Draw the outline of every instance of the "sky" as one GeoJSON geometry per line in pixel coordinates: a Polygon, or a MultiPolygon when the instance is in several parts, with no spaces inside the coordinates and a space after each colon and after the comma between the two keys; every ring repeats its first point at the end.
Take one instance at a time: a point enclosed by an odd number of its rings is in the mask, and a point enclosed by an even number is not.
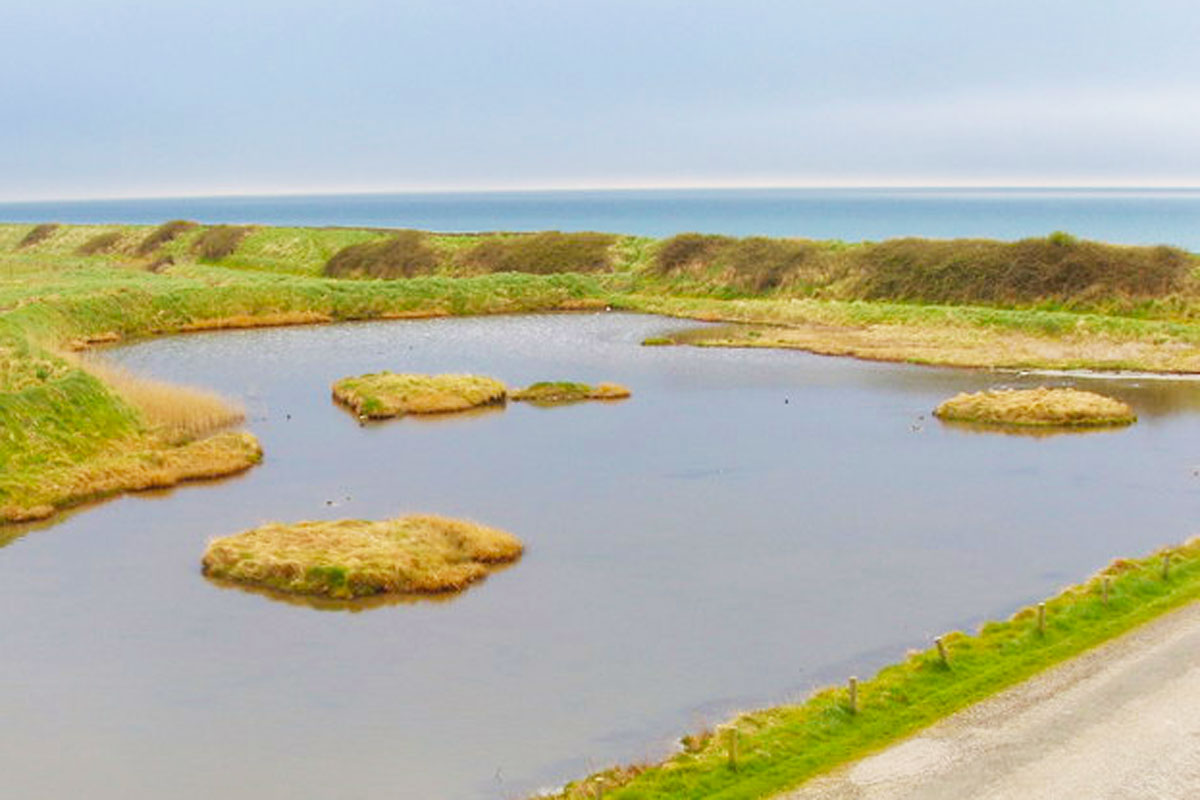
{"type": "Polygon", "coordinates": [[[888,186],[895,185],[1200,186],[1200,7],[1192,0],[1002,0],[840,0],[820,3],[807,0],[389,0],[205,0],[17,0],[0,17],[0,201],[221,194],[679,186],[888,186]]]}

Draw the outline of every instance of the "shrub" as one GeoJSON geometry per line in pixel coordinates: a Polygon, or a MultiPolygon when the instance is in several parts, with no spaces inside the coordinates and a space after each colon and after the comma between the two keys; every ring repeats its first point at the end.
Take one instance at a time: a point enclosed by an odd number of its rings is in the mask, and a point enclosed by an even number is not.
{"type": "Polygon", "coordinates": [[[122,235],[120,231],[110,231],[112,232],[100,233],[90,238],[77,248],[76,253],[80,255],[92,255],[112,252],[120,242],[122,235]]]}
{"type": "Polygon", "coordinates": [[[192,244],[190,249],[202,259],[214,261],[225,258],[233,254],[242,240],[251,232],[252,228],[248,226],[219,225],[207,229],[200,234],[192,244]]]}
{"type": "Polygon", "coordinates": [[[666,240],[657,251],[654,263],[655,269],[661,274],[678,273],[692,267],[706,266],[710,264],[718,252],[736,241],[730,237],[695,233],[683,233],[666,240]]]}
{"type": "Polygon", "coordinates": [[[32,246],[44,241],[54,234],[61,226],[57,223],[44,223],[36,226],[27,233],[17,245],[18,249],[32,246]]]}
{"type": "Polygon", "coordinates": [[[1127,247],[1077,240],[1060,232],[1045,238],[1032,238],[1010,243],[982,240],[935,241],[909,238],[888,241],[862,248],[856,260],[861,274],[861,293],[868,299],[890,299],[942,303],[1024,303],[1046,300],[1064,301],[1165,294],[1181,287],[1192,264],[1186,252],[1170,247],[1127,247]]]}
{"type": "Polygon", "coordinates": [[[196,222],[181,220],[175,220],[164,223],[149,233],[138,246],[137,251],[138,255],[147,255],[163,245],[172,241],[184,233],[199,226],[196,222]]]}
{"type": "Polygon", "coordinates": [[[471,271],[487,273],[516,272],[543,274],[573,272],[601,272],[611,270],[611,247],[617,240],[616,235],[590,232],[568,233],[552,231],[507,237],[496,236],[485,239],[475,246],[465,250],[459,255],[459,263],[471,271]]]}
{"type": "Polygon", "coordinates": [[[655,271],[663,275],[686,275],[697,278],[714,278],[726,286],[744,291],[761,292],[777,288],[788,282],[812,283],[822,281],[828,270],[820,256],[822,249],[818,244],[806,240],[751,237],[740,239],[723,236],[688,233],[669,238],[658,250],[654,264],[655,271]]]}
{"type": "Polygon", "coordinates": [[[432,273],[436,268],[438,263],[437,253],[429,246],[423,233],[411,230],[404,230],[385,240],[351,245],[337,252],[326,264],[324,273],[330,277],[375,278],[403,278],[432,273]]]}

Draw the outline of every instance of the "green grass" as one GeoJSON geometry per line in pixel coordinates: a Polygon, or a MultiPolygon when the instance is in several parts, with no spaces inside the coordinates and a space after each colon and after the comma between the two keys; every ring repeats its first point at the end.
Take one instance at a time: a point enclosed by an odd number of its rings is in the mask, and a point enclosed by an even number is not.
{"type": "Polygon", "coordinates": [[[748,799],[769,797],[850,760],[862,757],[1166,612],[1200,598],[1200,542],[1195,540],[1172,550],[1169,579],[1162,578],[1162,552],[1142,559],[1116,561],[1102,573],[1112,581],[1107,605],[1102,598],[1102,579],[1099,575],[1046,601],[1046,632],[1039,632],[1035,608],[1025,608],[1007,621],[986,623],[977,634],[951,633],[943,637],[949,661],[943,664],[935,648],[913,653],[902,662],[880,670],[874,677],[858,684],[859,712],[851,712],[846,688],[823,689],[804,703],[746,713],[727,723],[719,736],[708,730],[687,737],[684,751],[653,766],[614,768],[569,785],[554,798],[589,799],[600,778],[608,788],[604,796],[616,800],[678,800],[682,798],[748,799]],[[736,771],[729,765],[726,734],[728,729],[737,729],[739,757],[736,771]]]}

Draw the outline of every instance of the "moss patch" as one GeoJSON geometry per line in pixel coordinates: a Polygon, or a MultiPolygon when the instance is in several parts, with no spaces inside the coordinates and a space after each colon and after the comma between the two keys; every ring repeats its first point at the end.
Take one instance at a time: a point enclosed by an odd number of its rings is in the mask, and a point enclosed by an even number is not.
{"type": "Polygon", "coordinates": [[[345,598],[360,597],[388,593],[454,592],[487,575],[490,565],[512,562],[522,554],[523,546],[516,536],[474,523],[435,516],[419,515],[380,521],[351,520],[299,522],[291,525],[274,523],[211,542],[202,560],[205,575],[299,594],[345,598]]]}
{"type": "Polygon", "coordinates": [[[483,406],[503,403],[508,395],[504,384],[493,379],[480,376],[453,374],[431,375],[384,372],[341,379],[335,383],[332,390],[334,400],[347,406],[360,417],[378,419],[413,414],[431,414],[460,412],[483,406]]]}
{"type": "Polygon", "coordinates": [[[601,383],[594,386],[583,383],[561,382],[537,382],[523,389],[513,392],[510,396],[511,400],[529,402],[540,405],[553,405],[591,400],[612,400],[629,398],[631,394],[629,389],[621,385],[613,383],[601,383]]]}
{"type": "Polygon", "coordinates": [[[957,395],[938,406],[933,413],[943,420],[1002,425],[1065,427],[1091,427],[1127,425],[1136,421],[1136,416],[1130,406],[1118,400],[1090,392],[1067,388],[1041,388],[1026,390],[997,390],[957,395]]]}

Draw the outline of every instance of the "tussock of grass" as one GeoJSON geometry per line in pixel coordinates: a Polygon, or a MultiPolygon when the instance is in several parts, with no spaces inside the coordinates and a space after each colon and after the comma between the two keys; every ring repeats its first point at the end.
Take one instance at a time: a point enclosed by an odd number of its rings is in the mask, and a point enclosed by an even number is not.
{"type": "Polygon", "coordinates": [[[21,239],[17,246],[20,249],[30,247],[45,241],[55,234],[62,225],[55,223],[43,223],[35,226],[21,239]]]}
{"type": "Polygon", "coordinates": [[[487,575],[489,566],[516,560],[524,550],[520,541],[509,533],[470,522],[423,515],[380,521],[349,520],[300,522],[293,524],[274,523],[211,542],[202,560],[205,575],[273,588],[284,592],[345,598],[391,593],[424,593],[457,591],[487,575]]]}
{"type": "Polygon", "coordinates": [[[332,391],[334,400],[349,407],[361,418],[378,419],[413,414],[433,414],[459,412],[483,406],[504,403],[507,396],[507,389],[503,383],[487,377],[455,374],[431,375],[384,372],[346,378],[335,382],[332,391]]]}
{"type": "Polygon", "coordinates": [[[324,273],[330,277],[355,278],[408,278],[432,273],[438,265],[437,252],[428,244],[426,235],[413,229],[398,232],[386,240],[352,244],[337,252],[326,264],[324,273]]]}
{"type": "Polygon", "coordinates": [[[1024,390],[994,390],[975,393],[961,393],[939,405],[933,413],[943,420],[1003,425],[1066,427],[1094,427],[1127,425],[1136,421],[1136,416],[1130,406],[1118,400],[1091,392],[1067,388],[1039,388],[1024,390]]]}
{"type": "Polygon", "coordinates": [[[150,232],[137,247],[137,254],[142,255],[148,255],[164,245],[172,241],[181,235],[197,227],[198,223],[185,220],[173,220],[164,223],[150,232]]]}
{"type": "Polygon", "coordinates": [[[612,400],[629,398],[632,394],[628,388],[614,383],[603,383],[593,386],[585,383],[565,382],[538,382],[510,394],[510,399],[516,401],[525,401],[540,405],[552,405],[592,400],[612,400]]]}
{"type": "Polygon", "coordinates": [[[201,259],[215,261],[223,259],[233,254],[241,242],[253,229],[248,226],[218,225],[205,230],[191,243],[191,250],[201,259]]]}
{"type": "Polygon", "coordinates": [[[679,800],[699,797],[744,800],[774,796],[838,765],[877,750],[1164,613],[1200,598],[1200,538],[1141,559],[1121,559],[1080,585],[1070,587],[1046,602],[1046,632],[1038,632],[1036,609],[1026,607],[1006,621],[986,623],[974,636],[955,631],[942,637],[949,659],[943,664],[935,648],[911,652],[904,661],[885,668],[858,686],[859,711],[851,713],[845,688],[824,688],[802,703],[744,713],[721,727],[738,731],[739,757],[736,771],[729,766],[725,735],[693,735],[683,751],[656,765],[627,770],[615,768],[567,786],[550,796],[559,800],[590,800],[598,778],[605,778],[605,798],[612,800],[679,800]],[[1163,556],[1171,560],[1169,579],[1162,578],[1163,556]],[[1109,578],[1108,603],[1104,602],[1102,580],[1109,578]]]}

